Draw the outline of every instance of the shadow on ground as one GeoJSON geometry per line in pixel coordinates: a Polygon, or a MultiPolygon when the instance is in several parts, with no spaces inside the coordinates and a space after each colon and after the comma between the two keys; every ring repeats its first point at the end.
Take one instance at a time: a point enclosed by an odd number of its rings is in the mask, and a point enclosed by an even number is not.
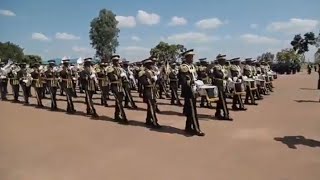
{"type": "Polygon", "coordinates": [[[287,145],[289,149],[290,148],[293,149],[297,149],[296,145],[302,145],[312,147],[320,147],[320,141],[315,140],[311,139],[307,139],[303,136],[286,136],[282,137],[275,137],[274,140],[277,141],[282,142],[282,143],[287,145]]]}
{"type": "Polygon", "coordinates": [[[316,101],[317,100],[295,100],[296,102],[301,103],[320,103],[320,100],[316,101]]]}

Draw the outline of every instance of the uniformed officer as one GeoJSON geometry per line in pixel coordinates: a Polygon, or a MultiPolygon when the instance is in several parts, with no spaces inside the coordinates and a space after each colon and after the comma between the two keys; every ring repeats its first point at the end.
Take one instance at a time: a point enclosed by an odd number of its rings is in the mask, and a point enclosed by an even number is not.
{"type": "Polygon", "coordinates": [[[214,75],[214,85],[218,87],[218,94],[219,100],[217,101],[217,105],[216,110],[215,117],[220,120],[227,120],[232,121],[233,119],[229,117],[229,112],[227,107],[225,90],[226,88],[226,81],[228,78],[227,74],[228,74],[224,66],[226,61],[226,55],[222,55],[220,54],[215,58],[217,58],[218,64],[214,66],[213,77],[214,75]],[[223,111],[223,115],[221,114],[221,110],[223,111]]]}
{"type": "Polygon", "coordinates": [[[57,110],[57,105],[56,96],[58,85],[58,80],[59,76],[57,68],[55,66],[55,60],[50,60],[48,61],[49,65],[47,71],[46,70],[45,74],[47,85],[48,86],[51,98],[51,110],[57,110]]]}
{"type": "Polygon", "coordinates": [[[158,128],[162,127],[158,124],[158,121],[156,113],[156,103],[155,98],[156,100],[155,93],[155,86],[157,79],[157,77],[152,70],[154,68],[152,67],[153,63],[152,60],[148,59],[147,59],[143,61],[145,68],[140,78],[142,85],[143,83],[144,89],[143,96],[143,100],[147,105],[147,111],[146,124],[147,126],[151,126],[153,128],[158,128]]]}
{"type": "MultiPolygon", "coordinates": [[[[248,83],[246,86],[246,91],[245,104],[258,105],[255,101],[254,94],[254,92],[250,89],[250,85],[248,83]],[[249,97],[251,102],[250,104],[249,102],[249,97]]],[[[252,78],[253,76],[252,68],[251,64],[252,62],[252,58],[247,58],[246,57],[245,62],[246,63],[243,70],[243,74],[249,78],[252,78]]]]}
{"type": "Polygon", "coordinates": [[[125,108],[132,108],[137,109],[137,107],[132,97],[131,92],[131,87],[129,79],[129,61],[123,61],[122,63],[123,71],[124,71],[126,75],[123,77],[122,78],[122,82],[125,98],[125,102],[124,106],[125,108]],[[129,101],[131,106],[131,107],[129,105],[129,101]]]}
{"type": "MultiPolygon", "coordinates": [[[[252,75],[255,79],[257,75],[257,70],[256,66],[257,62],[258,61],[254,60],[252,62],[251,68],[252,66],[252,75]]],[[[254,96],[258,97],[257,98],[257,100],[261,100],[263,99],[262,95],[259,90],[258,85],[256,85],[257,87],[255,91],[254,92],[254,96]]]]}
{"type": "MultiPolygon", "coordinates": [[[[207,69],[208,64],[206,60],[208,58],[202,58],[200,59],[199,60],[199,65],[197,71],[198,79],[203,81],[204,84],[211,84],[211,82],[210,82],[208,74],[207,69]]],[[[209,107],[209,102],[207,100],[206,96],[201,96],[200,107],[205,107],[205,102],[206,104],[206,106],[209,107]]]]}
{"type": "Polygon", "coordinates": [[[122,77],[126,76],[125,75],[125,74],[120,66],[119,62],[120,60],[120,56],[118,55],[113,55],[111,58],[113,65],[108,67],[107,70],[107,74],[111,84],[111,90],[114,96],[116,102],[115,109],[114,118],[115,120],[120,122],[121,123],[127,124],[128,122],[123,106],[122,101],[123,103],[123,97],[124,95],[122,83],[122,77]]]}
{"type": "Polygon", "coordinates": [[[29,97],[31,97],[31,92],[32,78],[30,73],[26,67],[26,63],[21,63],[20,66],[20,71],[18,71],[18,77],[20,81],[19,82],[22,88],[24,99],[24,104],[27,105],[29,104],[29,97]]]}
{"type": "Polygon", "coordinates": [[[178,72],[179,74],[177,67],[176,68],[176,63],[173,63],[172,62],[171,67],[169,71],[170,86],[171,94],[171,104],[174,105],[174,104],[178,105],[182,105],[182,103],[180,101],[178,94],[178,72]]]}
{"type": "Polygon", "coordinates": [[[67,58],[66,58],[62,60],[63,64],[62,69],[60,72],[61,83],[61,87],[66,94],[67,102],[67,112],[72,114],[76,112],[76,111],[74,108],[74,106],[72,98],[74,94],[73,93],[73,87],[74,89],[72,78],[72,73],[70,69],[69,68],[69,64],[70,60],[67,58]]]}
{"type": "Polygon", "coordinates": [[[97,79],[96,80],[96,75],[93,69],[92,64],[92,58],[85,58],[84,61],[84,68],[80,73],[80,79],[85,91],[85,98],[86,106],[87,106],[86,110],[87,115],[91,115],[93,117],[98,117],[98,116],[94,107],[93,101],[92,98],[95,91],[95,86],[97,79]]]}
{"type": "Polygon", "coordinates": [[[43,107],[42,100],[43,87],[44,75],[39,69],[40,65],[39,63],[36,63],[32,65],[33,71],[31,72],[31,76],[33,80],[32,82],[33,88],[34,86],[37,102],[37,107],[43,107]]]}
{"type": "Polygon", "coordinates": [[[13,102],[19,102],[18,98],[19,96],[19,88],[20,90],[19,81],[20,79],[18,75],[19,69],[20,66],[21,69],[24,65],[25,68],[26,64],[25,63],[21,63],[19,66],[16,64],[14,69],[12,69],[10,73],[9,72],[8,76],[10,79],[10,83],[12,87],[12,90],[14,98],[13,102]]]}
{"type": "Polygon", "coordinates": [[[108,106],[107,99],[109,92],[109,82],[106,71],[107,63],[103,61],[100,63],[100,67],[97,70],[97,74],[99,87],[101,92],[101,105],[104,105],[106,107],[108,106]]]}
{"type": "Polygon", "coordinates": [[[193,58],[194,54],[193,49],[191,49],[186,51],[181,55],[185,57],[185,63],[181,65],[180,70],[181,76],[182,94],[181,94],[184,99],[184,105],[183,112],[186,117],[187,117],[185,130],[187,133],[194,134],[199,136],[203,136],[205,135],[200,129],[197,113],[196,104],[196,88],[195,84],[196,78],[196,70],[194,65],[193,64],[193,58]]]}
{"type": "MultiPolygon", "coordinates": [[[[3,101],[7,100],[7,96],[6,98],[7,92],[6,93],[7,88],[8,80],[7,74],[6,74],[2,71],[0,71],[0,88],[1,100],[3,101]]],[[[4,63],[2,62],[0,62],[0,68],[3,68],[4,67],[4,63]]]]}
{"type": "MultiPolygon", "coordinates": [[[[240,58],[234,58],[230,60],[232,64],[230,67],[231,78],[234,83],[242,84],[243,85],[241,70],[240,65],[240,58]]],[[[232,109],[235,110],[240,110],[244,111],[247,110],[244,106],[243,101],[241,96],[241,92],[238,92],[236,88],[240,88],[242,87],[244,88],[244,86],[235,86],[233,90],[234,91],[233,96],[233,102],[232,109]],[[239,107],[237,106],[238,104],[239,106],[239,107]]],[[[238,90],[241,91],[245,91],[245,89],[240,89],[238,90]]]]}

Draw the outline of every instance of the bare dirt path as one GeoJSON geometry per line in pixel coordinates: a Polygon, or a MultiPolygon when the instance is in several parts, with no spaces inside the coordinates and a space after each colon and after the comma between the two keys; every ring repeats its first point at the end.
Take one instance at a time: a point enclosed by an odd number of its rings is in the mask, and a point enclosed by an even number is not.
{"type": "MultiPolygon", "coordinates": [[[[304,72],[296,75],[284,75],[279,77],[275,84],[275,92],[260,102],[258,106],[248,106],[248,112],[231,112],[234,122],[218,121],[211,118],[214,113],[212,109],[199,109],[201,129],[206,133],[206,137],[189,137],[184,134],[185,119],[181,114],[183,108],[167,105],[170,100],[162,100],[160,107],[164,114],[159,115],[160,124],[166,126],[160,131],[149,130],[144,125],[146,107],[138,97],[139,111],[127,110],[127,116],[131,121],[130,125],[125,126],[111,121],[114,109],[95,105],[101,120],[93,120],[81,113],[74,115],[68,115],[64,112],[53,112],[43,109],[6,102],[0,102],[0,180],[76,180],[135,179],[166,180],[170,179],[210,180],[214,179],[223,180],[318,180],[320,176],[320,113],[319,92],[316,88],[317,74],[308,75],[304,72]]],[[[85,112],[84,98],[76,98],[76,109],[81,112],[85,112]]],[[[64,110],[66,106],[65,97],[59,97],[58,106],[64,110]]],[[[45,100],[44,105],[49,106],[50,102],[45,100]]],[[[98,95],[94,102],[99,103],[98,95]]],[[[30,102],[36,104],[35,98],[30,102]]],[[[113,100],[109,104],[114,105],[113,100]]]]}

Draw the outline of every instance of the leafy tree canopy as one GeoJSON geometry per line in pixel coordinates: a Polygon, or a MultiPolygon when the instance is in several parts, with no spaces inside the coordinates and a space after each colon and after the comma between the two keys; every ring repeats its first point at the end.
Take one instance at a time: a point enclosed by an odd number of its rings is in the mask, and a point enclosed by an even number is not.
{"type": "Polygon", "coordinates": [[[303,61],[303,56],[299,54],[296,53],[294,49],[282,49],[281,51],[276,54],[277,61],[281,63],[301,63],[299,62],[303,61]]]}
{"type": "Polygon", "coordinates": [[[175,61],[179,58],[181,53],[185,51],[186,51],[186,49],[183,45],[179,44],[169,44],[165,42],[161,41],[160,43],[150,50],[150,55],[158,58],[158,61],[162,62],[171,61],[175,61]]]}
{"type": "Polygon", "coordinates": [[[259,55],[257,59],[259,61],[271,61],[271,63],[274,59],[275,55],[270,52],[265,52],[267,53],[263,53],[260,57],[259,55]]]}
{"type": "Polygon", "coordinates": [[[112,11],[104,9],[103,9],[99,11],[99,16],[95,18],[91,21],[90,27],[91,27],[89,34],[90,40],[91,38],[91,43],[92,47],[96,50],[96,55],[101,59],[109,59],[112,54],[116,52],[116,48],[119,44],[118,39],[118,35],[120,31],[117,27],[118,22],[115,17],[117,16],[112,12],[112,11]]]}
{"type": "Polygon", "coordinates": [[[6,63],[9,59],[10,59],[15,62],[19,62],[18,63],[22,61],[24,57],[23,48],[22,48],[15,44],[10,42],[3,42],[5,43],[0,42],[0,57],[2,61],[6,63]]]}

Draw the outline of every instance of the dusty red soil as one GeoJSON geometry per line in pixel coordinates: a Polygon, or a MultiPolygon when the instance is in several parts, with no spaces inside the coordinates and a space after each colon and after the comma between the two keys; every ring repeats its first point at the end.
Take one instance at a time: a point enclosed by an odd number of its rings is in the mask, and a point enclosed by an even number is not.
{"type": "MultiPolygon", "coordinates": [[[[174,106],[161,104],[160,109],[165,113],[159,115],[159,123],[165,126],[161,131],[155,131],[144,127],[145,111],[146,107],[139,98],[135,98],[142,109],[138,111],[126,110],[128,117],[131,121],[130,125],[125,126],[111,121],[114,109],[96,105],[97,112],[101,116],[100,120],[94,120],[81,113],[74,115],[68,115],[64,112],[53,112],[43,109],[6,102],[0,102],[0,180],[45,180],[132,179],[149,179],[156,180],[179,179],[202,180],[206,179],[231,180],[317,180],[320,176],[320,113],[319,91],[315,90],[317,81],[317,74],[308,75],[304,73],[296,75],[283,75],[274,83],[276,88],[274,93],[259,102],[259,106],[248,106],[248,112],[231,112],[234,122],[218,121],[211,118],[214,113],[213,109],[199,109],[201,129],[206,133],[206,137],[187,137],[184,133],[185,118],[181,116],[182,108],[174,106]]],[[[76,98],[76,110],[85,112],[84,98],[76,98]]],[[[58,101],[58,107],[66,109],[66,101],[58,101]]],[[[49,106],[51,101],[45,100],[44,105],[49,106]]],[[[169,100],[161,100],[160,103],[169,103],[169,100]]],[[[94,101],[99,103],[98,95],[94,101]]],[[[65,100],[60,95],[58,99],[65,100]]],[[[30,103],[35,104],[35,98],[30,103]]],[[[115,103],[110,101],[110,106],[115,103]]]]}

